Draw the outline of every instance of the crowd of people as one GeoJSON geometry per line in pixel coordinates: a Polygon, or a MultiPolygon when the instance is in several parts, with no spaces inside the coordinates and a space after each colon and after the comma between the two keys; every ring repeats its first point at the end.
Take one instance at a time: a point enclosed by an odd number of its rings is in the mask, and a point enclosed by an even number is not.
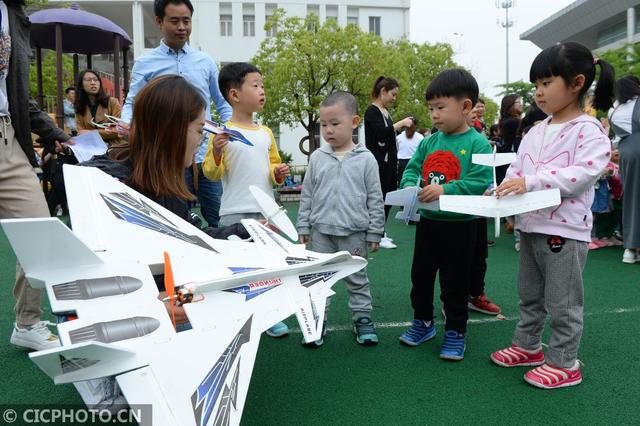
{"type": "MultiPolygon", "coordinates": [[[[578,355],[583,323],[583,273],[588,250],[624,243],[623,263],[640,262],[640,220],[638,213],[640,106],[640,80],[629,76],[614,82],[613,68],[580,44],[567,42],[545,49],[534,59],[530,72],[535,102],[522,117],[522,101],[516,94],[503,97],[498,124],[483,123],[484,107],[475,78],[463,69],[445,69],[433,79],[424,92],[434,130],[420,135],[416,118],[408,117],[394,123],[389,110],[402,88],[394,78],[381,76],[373,84],[370,104],[364,114],[365,143],[354,143],[353,132],[361,123],[357,100],[350,93],[338,91],[327,96],[320,105],[320,127],[325,144],[311,155],[303,184],[297,224],[301,242],[318,252],[346,251],[367,258],[367,252],[396,246],[384,230],[390,209],[383,202],[386,193],[419,183],[418,199],[422,202],[436,201],[441,195],[512,195],[558,187],[563,201],[558,207],[528,212],[506,223],[517,233],[516,249],[520,251],[518,282],[520,317],[510,346],[490,354],[493,362],[503,367],[532,366],[523,378],[534,386],[551,389],[579,384],[582,380],[578,355]],[[499,152],[515,152],[518,160],[498,171],[498,187],[494,189],[491,168],[471,162],[473,154],[491,153],[494,145],[499,152]],[[543,352],[542,335],[548,313],[552,317],[549,347],[543,352]],[[601,121],[585,112],[584,103],[588,98],[591,109],[602,112],[601,121]],[[589,92],[599,67],[598,80],[592,96],[589,92]],[[607,118],[614,140],[602,124],[607,118]]],[[[28,52],[16,49],[0,61],[0,118],[4,143],[0,152],[0,218],[45,217],[51,213],[32,167],[37,164],[29,132],[37,133],[49,154],[70,157],[71,136],[97,130],[110,149],[82,165],[100,168],[195,225],[188,202],[198,199],[208,226],[203,230],[215,238],[246,234],[240,219],[260,217],[259,208],[246,189],[254,184],[269,192],[289,175],[288,165],[282,163],[272,132],[253,118],[267,102],[261,71],[249,63],[229,63],[219,71],[211,57],[188,46],[193,7],[189,0],[155,0],[155,19],[164,37],[156,49],[137,60],[133,68],[131,89],[121,109],[118,100],[105,94],[99,75],[90,69],[80,73],[76,88],[67,88],[67,135],[43,113],[28,96],[28,52]],[[253,146],[230,141],[227,134],[210,135],[203,131],[212,100],[227,127],[242,133],[253,146]]],[[[435,280],[438,273],[445,320],[440,359],[458,361],[464,359],[469,308],[494,316],[502,310],[486,297],[484,277],[487,269],[487,220],[464,214],[422,210],[416,224],[409,299],[414,312],[410,327],[398,337],[403,344],[416,347],[436,337],[434,305],[435,280]]],[[[15,322],[11,343],[40,351],[60,344],[40,318],[41,291],[32,288],[17,264],[15,322]]],[[[368,273],[365,269],[345,279],[356,340],[361,345],[377,345],[368,273]]],[[[1,33],[11,33],[11,47],[29,35],[16,21],[24,15],[21,1],[2,0],[0,12],[10,19],[2,21],[1,33]]],[[[283,321],[266,332],[274,338],[290,333],[283,321]]],[[[176,310],[177,323],[188,324],[184,310],[176,310]]],[[[324,336],[306,346],[321,347],[324,336]]],[[[162,298],[164,289],[160,279],[157,286],[162,298]]]]}

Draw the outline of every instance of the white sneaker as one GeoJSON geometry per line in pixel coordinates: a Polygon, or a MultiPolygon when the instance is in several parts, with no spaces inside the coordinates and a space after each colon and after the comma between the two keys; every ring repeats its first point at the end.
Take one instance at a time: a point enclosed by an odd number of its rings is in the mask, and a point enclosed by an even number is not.
{"type": "Polygon", "coordinates": [[[379,247],[387,249],[393,249],[397,248],[397,244],[396,246],[389,238],[385,237],[383,237],[380,242],[379,247]]]}
{"type": "Polygon", "coordinates": [[[383,238],[385,238],[389,240],[391,242],[395,241],[392,239],[394,238],[388,237],[388,235],[386,233],[386,231],[383,236],[383,238]]]}
{"type": "Polygon", "coordinates": [[[639,257],[637,252],[633,249],[625,249],[624,253],[623,254],[622,262],[632,264],[640,261],[640,257],[639,257]]]}
{"type": "Polygon", "coordinates": [[[56,348],[60,346],[59,338],[49,330],[47,326],[53,324],[47,321],[41,321],[33,325],[22,328],[18,326],[14,322],[14,329],[9,343],[19,347],[33,349],[37,351],[47,349],[56,348]]]}
{"type": "Polygon", "coordinates": [[[516,242],[514,246],[515,251],[518,252],[520,251],[520,242],[516,242]]]}

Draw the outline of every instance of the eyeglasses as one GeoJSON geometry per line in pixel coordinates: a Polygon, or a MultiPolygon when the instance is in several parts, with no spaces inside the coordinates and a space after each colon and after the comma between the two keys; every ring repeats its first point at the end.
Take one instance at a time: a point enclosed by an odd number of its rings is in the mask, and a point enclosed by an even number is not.
{"type": "Polygon", "coordinates": [[[83,78],[83,81],[86,82],[99,82],[100,80],[96,78],[83,78]]]}

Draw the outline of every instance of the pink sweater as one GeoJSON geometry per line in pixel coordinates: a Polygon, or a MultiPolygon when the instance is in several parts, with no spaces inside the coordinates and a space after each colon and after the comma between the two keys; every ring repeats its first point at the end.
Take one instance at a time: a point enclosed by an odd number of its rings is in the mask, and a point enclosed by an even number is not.
{"type": "Polygon", "coordinates": [[[530,212],[519,215],[515,227],[523,232],[558,236],[587,242],[591,240],[592,214],[590,209],[594,195],[594,183],[610,160],[611,152],[611,143],[597,119],[585,114],[564,124],[554,140],[543,146],[545,132],[550,118],[532,128],[523,139],[520,145],[516,160],[508,169],[505,180],[524,176],[527,191],[535,191],[554,188],[559,188],[561,195],[561,205],[554,207],[530,212]]]}

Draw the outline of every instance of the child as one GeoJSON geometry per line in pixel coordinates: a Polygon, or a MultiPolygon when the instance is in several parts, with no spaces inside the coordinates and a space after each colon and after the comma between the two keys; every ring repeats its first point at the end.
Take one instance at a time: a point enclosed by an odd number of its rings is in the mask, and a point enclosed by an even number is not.
{"type": "MultiPolygon", "coordinates": [[[[255,185],[268,194],[272,194],[272,183],[282,184],[289,172],[288,166],[281,161],[273,134],[268,127],[257,124],[253,121],[253,115],[264,107],[265,95],[261,72],[249,63],[229,63],[222,68],[219,75],[219,85],[221,92],[233,109],[231,120],[225,125],[229,128],[238,131],[253,143],[253,147],[237,141],[229,143],[228,134],[219,134],[210,138],[208,150],[203,165],[203,171],[206,177],[213,180],[222,179],[223,189],[220,211],[220,226],[227,226],[237,223],[246,218],[262,219],[259,207],[248,189],[250,185],[255,185]]],[[[282,321],[265,332],[272,337],[279,337],[288,334],[288,328],[282,321]]]]}
{"type": "Polygon", "coordinates": [[[619,218],[621,212],[619,208],[621,195],[621,183],[618,165],[610,161],[606,168],[599,177],[594,187],[594,199],[591,210],[594,216],[593,221],[592,241],[588,245],[588,249],[593,250],[610,246],[620,246],[624,244],[614,236],[618,228],[620,222],[619,218]]]}
{"type": "MultiPolygon", "coordinates": [[[[414,311],[412,326],[400,336],[400,341],[411,346],[417,346],[435,336],[436,330],[433,318],[434,280],[439,271],[446,320],[444,340],[440,353],[441,359],[462,360],[465,352],[465,336],[468,313],[469,286],[474,274],[473,266],[479,256],[476,252],[477,242],[477,224],[473,216],[437,211],[420,210],[421,217],[416,229],[415,245],[411,276],[412,280],[411,300],[414,311]]],[[[450,69],[439,73],[426,90],[426,97],[432,121],[438,131],[421,142],[416,152],[407,166],[401,183],[402,187],[414,186],[421,176],[425,185],[418,193],[419,200],[423,202],[436,201],[441,194],[482,195],[493,180],[491,168],[472,163],[472,155],[476,153],[490,153],[491,149],[486,138],[468,125],[467,118],[477,101],[479,92],[476,80],[467,71],[460,69],[450,69]]]]}
{"type": "Polygon", "coordinates": [[[610,143],[599,121],[583,112],[580,105],[595,77],[597,63],[601,68],[600,77],[595,91],[594,108],[605,111],[611,106],[613,86],[613,68],[603,60],[594,59],[590,51],[579,43],[567,42],[548,47],[535,58],[530,70],[530,81],[535,84],[535,102],[543,111],[551,116],[531,129],[526,135],[518,151],[518,158],[510,167],[504,181],[497,189],[497,195],[502,196],[552,188],[560,188],[562,203],[558,206],[526,213],[519,216],[516,226],[521,232],[519,278],[520,320],[517,324],[511,347],[492,353],[491,360],[502,367],[539,366],[525,373],[524,380],[533,386],[548,389],[577,385],[582,381],[577,355],[583,327],[583,283],[582,274],[586,260],[592,224],[591,204],[594,198],[594,182],[610,160],[610,143]],[[551,316],[551,336],[545,358],[540,341],[548,312],[551,316]]]}
{"type": "MultiPolygon", "coordinates": [[[[354,96],[346,92],[337,92],[328,96],[320,105],[320,121],[322,136],[327,143],[311,155],[302,190],[297,225],[301,242],[306,244],[310,239],[312,250],[329,254],[341,250],[348,251],[352,254],[367,258],[367,245],[375,253],[384,232],[384,206],[376,159],[363,144],[355,144],[352,138],[353,130],[359,126],[358,105],[354,96]]],[[[366,268],[345,278],[349,295],[349,307],[352,313],[357,342],[363,345],[373,345],[379,343],[371,317],[372,303],[366,268]]],[[[319,346],[324,342],[321,338],[310,345],[319,346]]]]}

